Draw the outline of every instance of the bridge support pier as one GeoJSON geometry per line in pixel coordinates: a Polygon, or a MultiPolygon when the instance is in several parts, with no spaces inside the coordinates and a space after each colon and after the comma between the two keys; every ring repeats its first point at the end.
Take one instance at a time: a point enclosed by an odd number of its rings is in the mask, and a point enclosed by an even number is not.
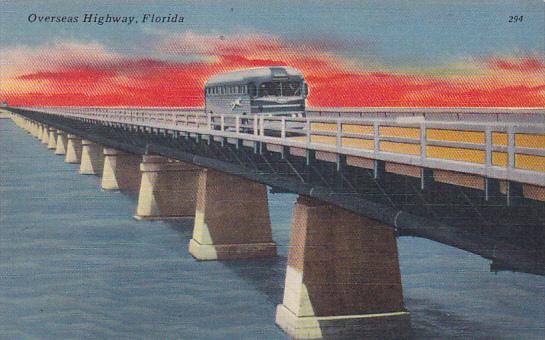
{"type": "Polygon", "coordinates": [[[81,143],[81,139],[75,135],[71,134],[67,134],[67,141],[65,161],[66,163],[79,164],[81,161],[82,147],[81,143]]]}
{"type": "Polygon", "coordinates": [[[34,125],[34,134],[35,138],[40,139],[41,139],[41,125],[39,123],[35,122],[34,125]]]}
{"type": "Polygon", "coordinates": [[[29,131],[29,127],[30,123],[28,119],[24,118],[20,118],[19,117],[20,121],[19,125],[28,133],[29,131]]]}
{"type": "Polygon", "coordinates": [[[81,143],[82,147],[81,156],[81,163],[79,173],[86,175],[101,175],[103,170],[104,164],[104,160],[103,147],[98,144],[88,140],[82,140],[81,143]]]}
{"type": "Polygon", "coordinates": [[[193,217],[195,213],[196,197],[196,188],[198,176],[201,169],[192,165],[180,162],[176,162],[160,156],[148,155],[144,155],[140,165],[141,175],[141,179],[138,202],[135,219],[171,219],[193,217]]]}
{"type": "Polygon", "coordinates": [[[45,125],[42,126],[41,140],[42,144],[48,145],[49,141],[49,127],[48,127],[45,125]]]}
{"type": "Polygon", "coordinates": [[[272,241],[271,225],[268,206],[267,190],[265,185],[209,169],[205,169],[201,173],[198,184],[194,231],[193,236],[189,244],[189,251],[197,260],[224,260],[276,256],[276,244],[272,241]]]}
{"type": "Polygon", "coordinates": [[[142,157],[138,155],[130,154],[111,148],[104,148],[104,165],[101,185],[102,189],[109,190],[126,190],[135,191],[139,189],[141,178],[141,174],[139,169],[142,157]]]}
{"type": "Polygon", "coordinates": [[[35,137],[36,137],[36,127],[35,122],[31,121],[29,121],[29,130],[32,136],[35,137]]]}
{"type": "Polygon", "coordinates": [[[376,221],[359,216],[338,207],[300,196],[295,205],[284,293],[283,303],[277,307],[276,322],[286,333],[295,338],[394,338],[407,336],[410,330],[410,315],[404,308],[396,240],[393,228],[382,225],[376,221]]]}
{"type": "Polygon", "coordinates": [[[36,132],[35,137],[39,140],[41,140],[42,136],[42,125],[40,123],[36,123],[35,130],[35,134],[36,132]]]}
{"type": "Polygon", "coordinates": [[[61,130],[57,130],[57,137],[55,153],[57,155],[64,155],[66,154],[67,140],[67,136],[65,132],[61,130]]]}
{"type": "Polygon", "coordinates": [[[48,146],[48,149],[54,150],[56,149],[57,133],[57,129],[51,127],[47,130],[49,131],[48,143],[47,148],[48,146]]]}

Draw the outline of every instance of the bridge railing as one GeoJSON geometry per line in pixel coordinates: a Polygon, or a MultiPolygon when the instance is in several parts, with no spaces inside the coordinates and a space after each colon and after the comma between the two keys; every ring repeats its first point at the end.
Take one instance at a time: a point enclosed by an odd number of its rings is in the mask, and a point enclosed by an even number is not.
{"type": "Polygon", "coordinates": [[[306,112],[308,116],[315,117],[361,118],[382,118],[386,119],[390,118],[409,117],[423,117],[424,120],[441,121],[484,122],[501,122],[534,123],[545,124],[545,108],[466,108],[462,107],[444,108],[379,108],[307,108],[306,112]]]}
{"type": "Polygon", "coordinates": [[[398,163],[470,173],[503,179],[510,179],[545,186],[545,124],[533,123],[434,121],[426,120],[421,117],[371,118],[309,117],[304,118],[252,115],[225,115],[207,114],[200,110],[124,109],[86,108],[47,108],[40,111],[59,115],[101,122],[105,124],[122,124],[229,137],[265,142],[269,145],[282,145],[333,153],[389,161],[398,163]]]}

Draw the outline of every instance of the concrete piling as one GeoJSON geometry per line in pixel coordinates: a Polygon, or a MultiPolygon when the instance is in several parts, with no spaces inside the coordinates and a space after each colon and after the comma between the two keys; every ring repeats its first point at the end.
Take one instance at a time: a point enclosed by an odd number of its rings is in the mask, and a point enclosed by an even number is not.
{"type": "Polygon", "coordinates": [[[104,148],[104,166],[101,185],[102,189],[109,190],[126,190],[135,191],[139,189],[141,180],[140,165],[143,156],[123,152],[112,148],[104,148]]]}
{"type": "Polygon", "coordinates": [[[83,139],[81,142],[82,147],[81,156],[81,163],[79,173],[85,175],[101,175],[103,170],[104,164],[104,160],[103,147],[100,145],[92,141],[83,139]]]}
{"type": "Polygon", "coordinates": [[[57,155],[64,155],[66,154],[67,142],[67,135],[64,131],[60,130],[57,130],[57,137],[55,153],[57,155]]]}
{"type": "Polygon", "coordinates": [[[49,127],[45,125],[42,125],[41,140],[42,143],[46,145],[48,145],[49,141],[49,127]]]}
{"type": "Polygon", "coordinates": [[[48,149],[54,150],[56,149],[57,133],[57,129],[55,128],[50,127],[48,130],[49,135],[48,139],[48,143],[47,145],[48,149]]]}
{"type": "Polygon", "coordinates": [[[81,139],[77,136],[72,134],[68,134],[67,137],[67,141],[65,161],[66,163],[79,164],[81,161],[82,147],[81,143],[81,139]]]}
{"type": "Polygon", "coordinates": [[[197,192],[197,202],[193,237],[189,244],[189,252],[198,260],[225,260],[247,258],[276,256],[276,244],[272,241],[271,225],[268,206],[267,190],[265,185],[209,169],[205,169],[200,174],[197,192]]]}
{"type": "Polygon", "coordinates": [[[137,219],[166,219],[192,217],[195,215],[196,197],[196,189],[198,176],[201,168],[188,164],[170,160],[164,157],[152,155],[144,155],[140,164],[141,178],[138,201],[135,217],[137,219]]]}
{"type": "Polygon", "coordinates": [[[293,338],[301,339],[346,337],[353,338],[383,338],[402,337],[410,330],[410,317],[404,306],[395,233],[393,229],[378,222],[352,213],[343,209],[305,197],[299,197],[295,207],[286,275],[283,303],[277,307],[276,323],[293,338]]]}

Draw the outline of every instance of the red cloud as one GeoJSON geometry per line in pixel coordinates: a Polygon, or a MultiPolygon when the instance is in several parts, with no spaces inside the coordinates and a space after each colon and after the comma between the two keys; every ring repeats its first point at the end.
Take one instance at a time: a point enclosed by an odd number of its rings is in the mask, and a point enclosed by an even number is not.
{"type": "Polygon", "coordinates": [[[545,71],[545,61],[537,57],[528,56],[530,57],[525,57],[513,59],[514,58],[508,59],[494,58],[488,60],[488,65],[492,68],[509,71],[532,72],[545,71]]]}
{"type": "MultiPolygon", "coordinates": [[[[448,106],[542,107],[545,100],[545,85],[543,79],[544,62],[536,57],[529,57],[505,59],[490,58],[477,66],[490,73],[486,76],[467,76],[463,78],[452,78],[383,72],[354,66],[352,61],[335,54],[330,50],[340,46],[327,41],[322,44],[315,41],[299,44],[272,36],[251,34],[247,35],[221,36],[187,33],[180,36],[166,39],[158,46],[160,53],[191,58],[187,59],[203,61],[169,61],[151,58],[138,58],[110,53],[96,45],[86,52],[97,54],[87,61],[83,58],[85,46],[70,44],[67,53],[58,52],[55,61],[49,64],[40,57],[39,69],[2,80],[0,95],[14,105],[151,106],[203,106],[203,85],[207,78],[217,73],[235,69],[260,66],[289,65],[300,69],[305,75],[311,90],[309,101],[310,106],[333,107],[400,106],[405,107],[448,106]]],[[[18,60],[28,60],[28,65],[35,65],[32,53],[23,54],[17,53],[18,60]]]]}
{"type": "Polygon", "coordinates": [[[113,71],[105,70],[99,70],[87,67],[84,68],[70,69],[59,71],[53,71],[38,72],[19,76],[15,79],[24,80],[45,80],[55,82],[76,81],[93,82],[100,81],[106,78],[112,77],[115,73],[113,71]]]}

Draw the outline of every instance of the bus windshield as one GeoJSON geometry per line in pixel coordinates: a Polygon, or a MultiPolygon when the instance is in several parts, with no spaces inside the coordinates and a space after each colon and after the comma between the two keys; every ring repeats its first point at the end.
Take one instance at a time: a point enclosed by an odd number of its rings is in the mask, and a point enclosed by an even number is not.
{"type": "Polygon", "coordinates": [[[272,82],[267,82],[259,84],[259,97],[270,96],[301,96],[301,81],[274,81],[272,82]]]}

